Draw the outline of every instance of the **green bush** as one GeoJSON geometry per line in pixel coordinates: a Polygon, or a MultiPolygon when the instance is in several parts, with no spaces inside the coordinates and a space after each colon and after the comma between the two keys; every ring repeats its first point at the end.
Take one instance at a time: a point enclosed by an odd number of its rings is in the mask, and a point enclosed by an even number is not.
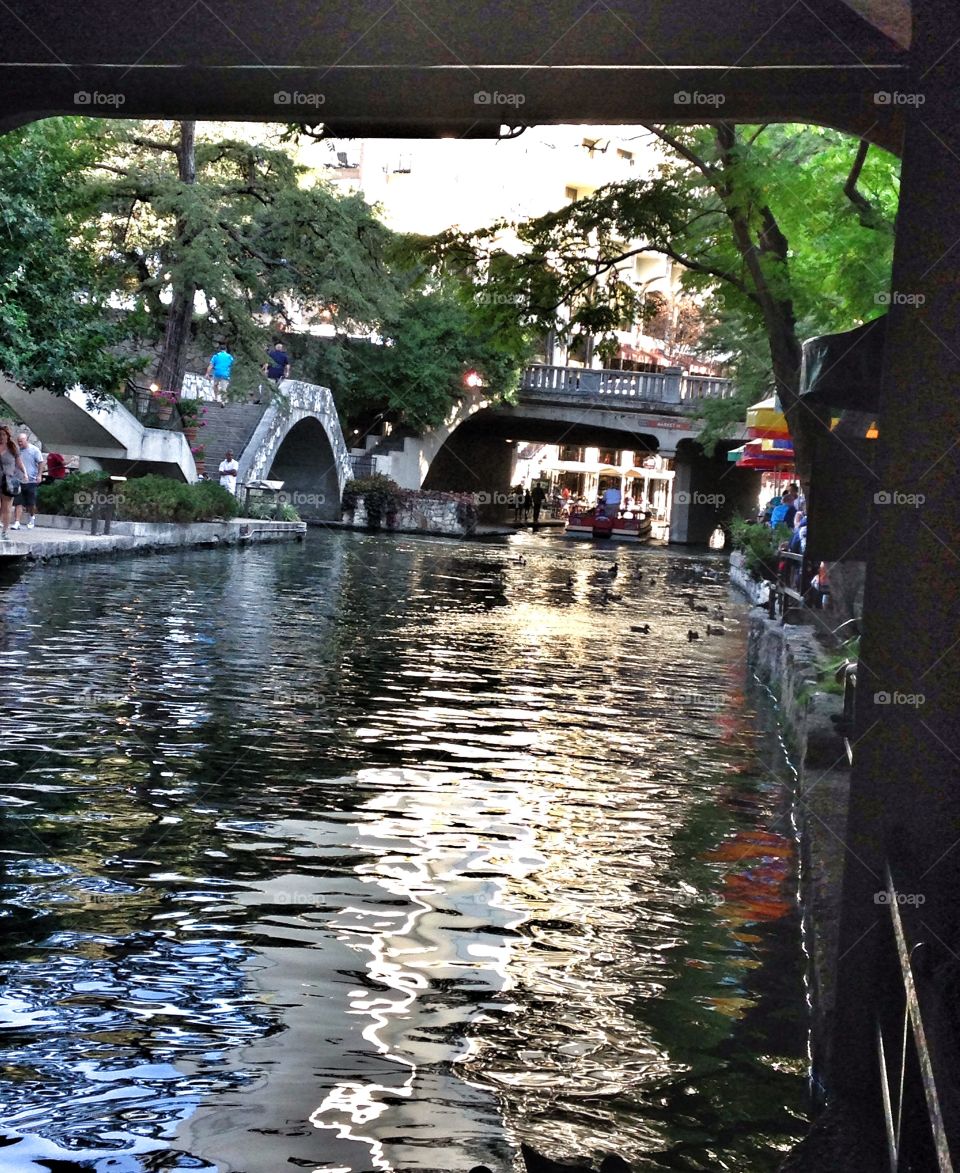
{"type": "Polygon", "coordinates": [[[256,520],[278,520],[296,522],[301,520],[300,516],[294,506],[285,502],[279,506],[279,514],[277,502],[271,496],[251,494],[243,510],[244,516],[256,520]]]}
{"type": "Polygon", "coordinates": [[[359,498],[363,497],[366,505],[368,523],[371,528],[379,528],[386,517],[399,511],[407,494],[398,484],[388,477],[380,473],[367,477],[354,479],[348,482],[343,491],[342,504],[344,511],[352,513],[355,509],[359,498]]]}
{"type": "Polygon", "coordinates": [[[750,574],[757,580],[777,579],[777,556],[781,542],[788,541],[792,535],[792,529],[785,525],[779,525],[774,529],[762,523],[750,522],[742,518],[732,518],[730,526],[731,537],[733,548],[743,552],[746,566],[750,574]]]}
{"type": "Polygon", "coordinates": [[[113,485],[104,472],[89,472],[81,474],[73,474],[62,480],[40,487],[39,504],[41,511],[70,516],[89,517],[96,493],[114,493],[116,497],[114,517],[118,520],[183,523],[233,518],[240,513],[239,501],[216,482],[186,483],[155,475],[150,475],[113,485]]]}

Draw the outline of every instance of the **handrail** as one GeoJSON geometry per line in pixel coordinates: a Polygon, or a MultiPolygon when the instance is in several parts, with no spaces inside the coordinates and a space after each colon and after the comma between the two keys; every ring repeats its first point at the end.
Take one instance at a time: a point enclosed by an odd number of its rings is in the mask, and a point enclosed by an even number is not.
{"type": "Polygon", "coordinates": [[[803,584],[806,579],[806,555],[799,553],[779,550],[776,555],[778,562],[785,562],[796,568],[791,575],[791,581],[785,582],[782,572],[778,571],[777,579],[771,585],[767,603],[769,617],[774,620],[779,614],[782,624],[786,624],[786,617],[790,604],[802,607],[806,605],[807,599],[806,593],[803,589],[803,584]]]}
{"type": "Polygon", "coordinates": [[[610,398],[673,403],[691,403],[702,400],[731,397],[735,392],[731,380],[710,376],[684,375],[679,367],[667,367],[645,372],[603,368],[588,368],[535,364],[525,368],[521,381],[521,391],[547,393],[560,396],[610,398]]]}
{"type": "Polygon", "coordinates": [[[955,1049],[950,1015],[943,1014],[942,997],[926,964],[917,965],[916,952],[929,950],[926,927],[918,912],[915,920],[911,909],[924,901],[924,893],[908,892],[905,886],[897,883],[889,860],[884,869],[885,901],[889,907],[899,986],[903,995],[902,1015],[892,1007],[884,1022],[881,1004],[877,1028],[877,1046],[886,1137],[891,1173],[921,1168],[942,1173],[953,1173],[957,1167],[954,1157],[960,1152],[955,1100],[951,1100],[951,1080],[942,1060],[955,1049]],[[899,1055],[899,1064],[890,1071],[890,1060],[899,1055]]]}

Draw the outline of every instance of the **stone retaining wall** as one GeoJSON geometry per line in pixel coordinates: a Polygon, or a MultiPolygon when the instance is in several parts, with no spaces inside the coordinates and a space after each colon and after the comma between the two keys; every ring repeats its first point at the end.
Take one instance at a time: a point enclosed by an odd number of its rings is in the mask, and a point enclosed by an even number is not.
{"type": "MultiPolygon", "coordinates": [[[[811,1060],[815,1107],[819,1111],[829,1095],[822,1079],[827,1063],[833,1015],[835,961],[838,943],[850,770],[841,734],[833,718],[842,714],[842,695],[823,691],[818,682],[825,653],[812,627],[784,625],[778,620],[771,620],[763,609],[755,608],[749,615],[748,667],[777,697],[779,720],[798,774],[794,803],[795,818],[800,838],[800,894],[805,950],[810,960],[808,977],[811,996],[811,1060]]],[[[783,1173],[820,1173],[852,1167],[839,1157],[837,1165],[825,1161],[823,1151],[857,1145],[853,1125],[828,1116],[818,1116],[811,1134],[782,1165],[783,1173]]]]}
{"type": "MultiPolygon", "coordinates": [[[[381,529],[388,532],[421,533],[460,537],[468,536],[475,529],[475,524],[469,524],[462,519],[457,500],[427,493],[410,495],[399,511],[384,518],[381,529]]],[[[344,525],[359,529],[371,529],[364,497],[359,497],[353,512],[343,512],[344,525]]]]}

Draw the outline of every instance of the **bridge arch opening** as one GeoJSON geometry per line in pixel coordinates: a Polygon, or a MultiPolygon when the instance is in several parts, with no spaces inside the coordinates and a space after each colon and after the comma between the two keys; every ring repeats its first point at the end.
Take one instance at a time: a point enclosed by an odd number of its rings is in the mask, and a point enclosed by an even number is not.
{"type": "Polygon", "coordinates": [[[274,457],[266,479],[283,482],[283,493],[304,520],[339,520],[341,513],[341,496],[335,455],[326,431],[321,422],[313,417],[307,417],[295,424],[285,436],[274,457]]]}

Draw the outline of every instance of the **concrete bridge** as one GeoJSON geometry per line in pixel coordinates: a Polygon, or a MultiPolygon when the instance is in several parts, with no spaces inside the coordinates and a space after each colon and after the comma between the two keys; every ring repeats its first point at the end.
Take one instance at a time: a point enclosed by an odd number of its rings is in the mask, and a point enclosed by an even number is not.
{"type": "Polygon", "coordinates": [[[679,367],[652,373],[537,365],[526,369],[514,403],[490,403],[477,391],[455,408],[441,427],[421,436],[369,438],[367,444],[373,466],[405,487],[467,491],[490,495],[505,494],[513,482],[516,441],[596,445],[659,454],[676,462],[671,541],[704,543],[723,515],[723,506],[753,505],[757,477],[726,462],[726,450],[742,442],[739,437],[721,445],[715,455],[707,458],[696,439],[700,426],[697,417],[705,400],[731,397],[736,391],[730,379],[684,375],[679,367]]]}

